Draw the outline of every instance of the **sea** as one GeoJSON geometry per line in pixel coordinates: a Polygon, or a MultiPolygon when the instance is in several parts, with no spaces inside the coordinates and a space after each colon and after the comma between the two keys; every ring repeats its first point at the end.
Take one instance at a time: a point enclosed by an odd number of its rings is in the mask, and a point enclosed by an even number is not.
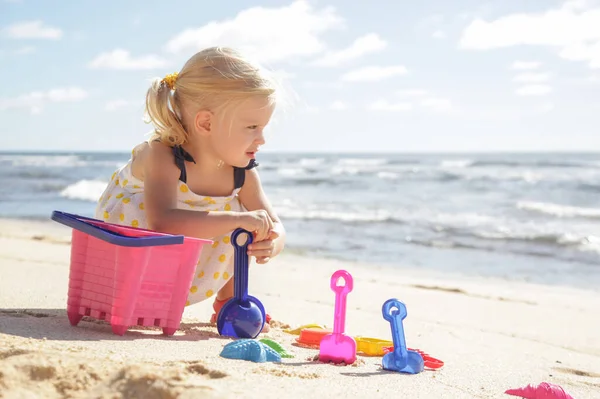
{"type": "MultiPolygon", "coordinates": [[[[261,178],[266,192],[286,227],[288,236],[286,250],[312,257],[324,257],[392,266],[454,273],[469,276],[481,276],[600,290],[600,153],[464,154],[384,154],[266,153],[259,156],[261,178]]],[[[49,220],[53,209],[93,217],[95,204],[114,171],[128,160],[130,153],[32,153],[0,152],[0,217],[49,220]]]]}

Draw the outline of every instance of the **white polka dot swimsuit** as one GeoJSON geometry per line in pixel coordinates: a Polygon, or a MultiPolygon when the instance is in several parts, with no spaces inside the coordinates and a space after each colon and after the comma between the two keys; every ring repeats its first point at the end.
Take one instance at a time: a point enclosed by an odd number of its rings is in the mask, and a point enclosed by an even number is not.
{"type": "MultiPolygon", "coordinates": [[[[95,211],[95,218],[101,220],[112,223],[148,229],[148,225],[144,208],[144,183],[132,175],[132,158],[129,162],[114,173],[110,182],[100,198],[95,211]]],[[[224,235],[211,238],[214,242],[212,246],[203,247],[188,298],[188,305],[200,302],[216,294],[233,275],[234,248],[230,243],[231,232],[224,235]]],[[[246,210],[240,202],[237,195],[243,184],[245,176],[245,171],[258,165],[252,161],[247,168],[234,168],[234,176],[235,188],[229,196],[221,197],[212,197],[200,195],[192,192],[186,184],[185,159],[193,163],[193,158],[180,147],[173,147],[175,161],[181,172],[180,180],[177,187],[177,209],[204,211],[236,211],[240,212],[246,210]]]]}

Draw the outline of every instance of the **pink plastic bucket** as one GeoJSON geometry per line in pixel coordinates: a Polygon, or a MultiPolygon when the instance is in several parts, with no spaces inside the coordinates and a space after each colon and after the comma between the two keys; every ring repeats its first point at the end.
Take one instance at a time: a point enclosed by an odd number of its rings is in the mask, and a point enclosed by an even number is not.
{"type": "Polygon", "coordinates": [[[165,335],[173,335],[179,327],[202,247],[212,241],[176,235],[165,234],[143,229],[123,226],[58,211],[53,211],[52,220],[73,228],[72,237],[67,312],[70,323],[76,326],[84,315],[109,322],[115,334],[123,335],[130,326],[135,325],[160,327],[165,335]]]}

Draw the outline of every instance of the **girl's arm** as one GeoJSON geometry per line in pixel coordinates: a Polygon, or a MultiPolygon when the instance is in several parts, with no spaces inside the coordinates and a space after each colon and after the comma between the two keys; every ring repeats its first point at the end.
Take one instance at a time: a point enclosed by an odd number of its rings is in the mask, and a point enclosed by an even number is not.
{"type": "Polygon", "coordinates": [[[171,234],[178,234],[205,239],[211,239],[222,234],[226,234],[239,227],[254,230],[265,230],[257,226],[265,225],[267,217],[259,212],[247,213],[220,211],[208,212],[189,210],[177,209],[177,186],[179,181],[180,171],[175,164],[170,147],[159,143],[151,143],[143,163],[143,177],[145,190],[144,201],[145,211],[150,229],[171,234]]]}
{"type": "Polygon", "coordinates": [[[239,193],[239,199],[248,211],[259,210],[266,210],[273,223],[273,244],[271,257],[278,255],[283,249],[285,245],[286,233],[283,224],[276,213],[266,195],[263,189],[258,172],[255,168],[246,171],[245,183],[239,193]]]}

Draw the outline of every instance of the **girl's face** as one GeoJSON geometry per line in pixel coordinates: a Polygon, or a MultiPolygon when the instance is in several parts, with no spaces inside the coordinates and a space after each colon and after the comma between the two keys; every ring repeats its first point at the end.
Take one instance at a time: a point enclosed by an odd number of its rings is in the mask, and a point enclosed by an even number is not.
{"type": "Polygon", "coordinates": [[[270,103],[268,98],[262,97],[252,97],[225,113],[224,117],[214,119],[211,128],[210,140],[215,154],[224,162],[229,165],[239,167],[246,167],[255,156],[261,146],[265,144],[264,131],[272,116],[275,105],[270,103]]]}

